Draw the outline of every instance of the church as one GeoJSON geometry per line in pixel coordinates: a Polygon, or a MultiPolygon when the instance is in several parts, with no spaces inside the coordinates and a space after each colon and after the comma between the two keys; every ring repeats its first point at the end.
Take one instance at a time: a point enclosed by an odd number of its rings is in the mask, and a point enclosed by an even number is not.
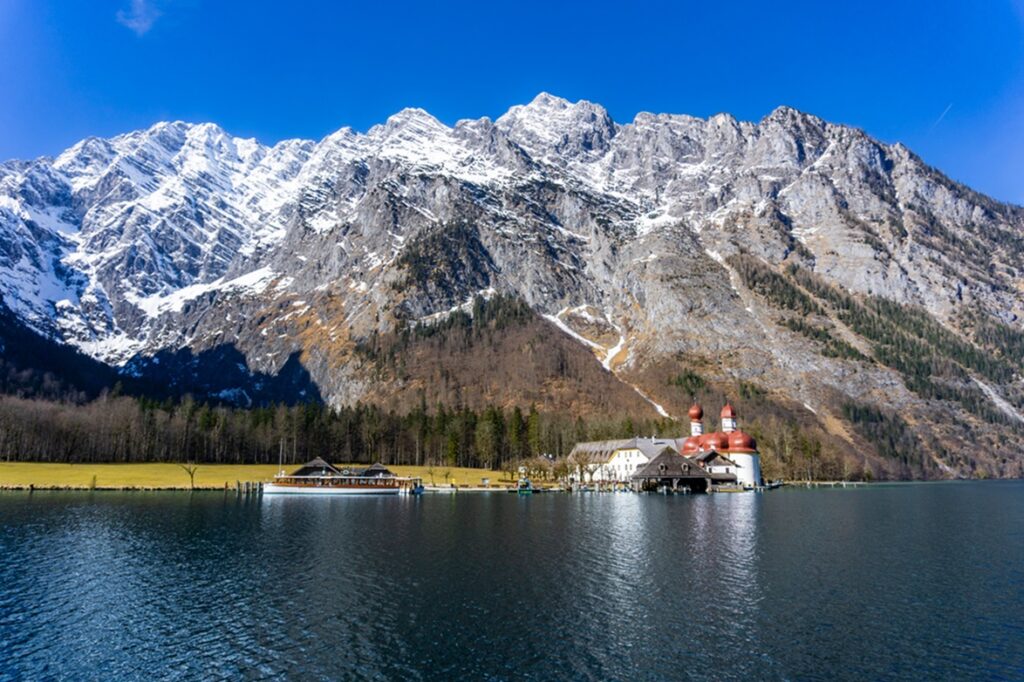
{"type": "Polygon", "coordinates": [[[675,488],[681,479],[689,489],[712,489],[716,486],[735,486],[752,489],[763,485],[759,454],[755,439],[738,428],[737,412],[729,403],[720,412],[720,431],[705,432],[703,407],[695,403],[689,410],[690,436],[678,439],[646,438],[578,443],[569,454],[568,462],[575,472],[572,477],[576,483],[613,483],[650,485],[656,481],[675,488]]]}

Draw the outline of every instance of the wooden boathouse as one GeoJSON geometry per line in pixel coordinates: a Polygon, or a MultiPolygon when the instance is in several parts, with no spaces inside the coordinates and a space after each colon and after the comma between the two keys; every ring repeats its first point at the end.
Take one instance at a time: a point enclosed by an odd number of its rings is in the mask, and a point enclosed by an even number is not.
{"type": "Polygon", "coordinates": [[[703,493],[708,491],[713,485],[736,484],[736,476],[732,474],[711,473],[696,461],[680,454],[670,447],[666,447],[653,459],[631,476],[631,486],[634,491],[641,492],[661,491],[703,493]]]}

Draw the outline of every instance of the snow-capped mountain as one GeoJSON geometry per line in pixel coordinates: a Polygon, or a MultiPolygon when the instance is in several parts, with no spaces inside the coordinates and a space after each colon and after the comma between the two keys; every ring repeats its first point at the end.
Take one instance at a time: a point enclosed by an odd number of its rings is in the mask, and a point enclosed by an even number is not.
{"type": "Polygon", "coordinates": [[[26,326],[130,373],[146,373],[170,353],[194,356],[227,346],[239,354],[241,377],[274,375],[298,361],[324,399],[340,405],[381,393],[354,348],[372,334],[438,319],[481,295],[516,294],[617,378],[637,390],[643,408],[681,415],[683,398],[666,389],[666,374],[691,365],[715,380],[753,382],[803,408],[844,438],[844,401],[884,404],[925,414],[907,420],[935,438],[949,443],[1021,441],[1020,356],[985,339],[1021,334],[1024,209],[991,200],[939,174],[901,145],[885,145],[860,132],[782,106],[756,124],[721,114],[709,118],[641,113],[631,123],[616,123],[600,105],[542,95],[496,119],[463,120],[450,128],[420,109],[406,109],[363,134],[344,128],[320,141],[290,140],[271,146],[232,136],[213,124],[165,123],[110,139],[89,138],[54,158],[0,164],[0,278],[4,303],[26,326]],[[918,388],[880,346],[903,347],[855,321],[847,304],[828,298],[828,286],[869,308],[881,299],[912,307],[936,325],[933,349],[961,369],[949,377],[933,366],[937,382],[971,394],[965,399],[918,388]],[[1016,369],[1011,376],[981,369],[983,361],[959,357],[972,351],[1016,369]],[[810,305],[792,306],[793,295],[810,298],[810,305]],[[970,400],[987,404],[971,413],[970,400]]]}

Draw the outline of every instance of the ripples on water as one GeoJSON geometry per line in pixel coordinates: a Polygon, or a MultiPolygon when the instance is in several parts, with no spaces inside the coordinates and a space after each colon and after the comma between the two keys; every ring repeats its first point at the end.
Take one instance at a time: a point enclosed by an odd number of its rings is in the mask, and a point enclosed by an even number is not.
{"type": "Polygon", "coordinates": [[[891,485],[860,489],[679,497],[620,495],[544,495],[522,498],[506,494],[344,499],[244,498],[220,494],[50,493],[0,494],[0,679],[127,679],[348,678],[405,679],[707,679],[1024,678],[1024,483],[891,485]]]}

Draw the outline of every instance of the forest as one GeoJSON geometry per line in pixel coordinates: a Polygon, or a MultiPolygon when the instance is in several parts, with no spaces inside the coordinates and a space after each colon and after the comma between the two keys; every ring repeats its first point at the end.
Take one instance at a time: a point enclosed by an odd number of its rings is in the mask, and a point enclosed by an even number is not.
{"type": "Polygon", "coordinates": [[[438,464],[491,467],[546,454],[556,458],[567,454],[577,440],[626,437],[637,434],[671,432],[675,425],[669,420],[585,420],[539,412],[536,408],[504,410],[493,406],[482,410],[425,405],[403,415],[368,404],[335,409],[319,403],[240,408],[197,402],[188,397],[180,401],[159,401],[110,393],[83,405],[0,395],[0,459],[9,461],[102,462],[192,461],[212,463],[276,463],[281,455],[287,463],[303,462],[317,456],[336,462],[382,462],[386,464],[438,464]]]}
{"type": "MultiPolygon", "coordinates": [[[[232,464],[300,463],[318,456],[334,462],[460,466],[510,470],[525,462],[534,469],[555,465],[580,441],[654,435],[680,437],[684,426],[670,419],[642,420],[582,419],[530,409],[488,407],[480,411],[438,405],[429,410],[424,406],[403,415],[370,404],[338,409],[315,403],[246,409],[200,403],[189,398],[162,402],[110,393],[83,405],[0,395],[0,460],[51,462],[152,462],[185,461],[232,464]]],[[[821,442],[791,422],[774,418],[744,427],[758,438],[767,477],[849,479],[888,475],[883,471],[875,472],[824,450],[821,442]]]]}
{"type": "MultiPolygon", "coordinates": [[[[107,379],[67,349],[47,349],[61,362],[49,370],[25,366],[34,345],[28,337],[16,345],[25,351],[14,354],[16,335],[6,332],[7,354],[0,364],[0,460],[54,462],[192,462],[233,464],[256,463],[300,463],[318,456],[336,462],[482,467],[508,470],[529,462],[534,469],[556,467],[577,442],[643,436],[679,437],[687,434],[689,425],[665,418],[575,416],[539,405],[513,406],[430,403],[422,396],[404,409],[388,409],[385,403],[367,403],[337,408],[318,402],[237,407],[188,395],[156,397],[138,386],[117,383],[101,388],[65,377],[107,379]]],[[[686,368],[665,383],[708,405],[720,405],[727,399],[752,418],[743,425],[758,441],[765,475],[770,478],[852,479],[926,477],[931,473],[930,461],[908,427],[893,415],[873,412],[851,403],[843,414],[878,454],[878,458],[839,447],[812,424],[794,421],[793,411],[773,399],[763,388],[747,381],[731,386],[718,385],[686,368]]],[[[383,367],[400,367],[413,342],[440,336],[464,340],[502,333],[533,318],[530,309],[520,299],[499,296],[490,301],[474,300],[471,311],[459,312],[431,325],[408,325],[387,338],[372,335],[358,346],[357,353],[383,367]]],[[[775,296],[785,308],[805,310],[810,299],[786,276],[763,274],[754,263],[747,267],[748,275],[762,281],[762,295],[775,296]]],[[[803,331],[839,353],[855,355],[818,323],[803,331]]],[[[980,332],[992,337],[999,332],[986,329],[980,332]]]]}

